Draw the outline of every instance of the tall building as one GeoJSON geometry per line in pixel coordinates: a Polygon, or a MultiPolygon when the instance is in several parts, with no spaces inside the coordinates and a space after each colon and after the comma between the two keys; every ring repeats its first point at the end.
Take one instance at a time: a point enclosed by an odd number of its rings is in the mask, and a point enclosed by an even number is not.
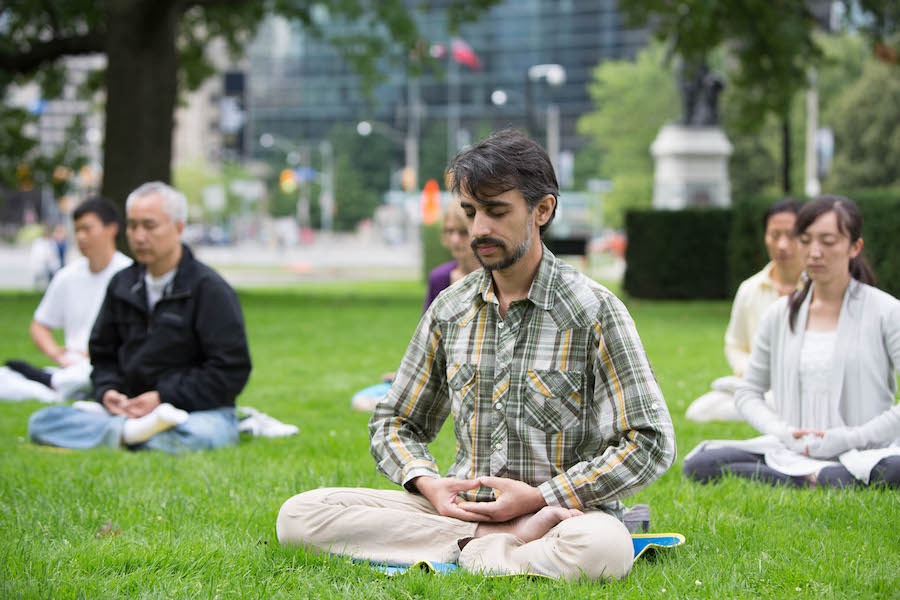
{"type": "MultiPolygon", "coordinates": [[[[447,36],[447,8],[451,0],[432,1],[424,11],[417,0],[407,2],[425,41],[421,50],[435,57],[436,68],[426,68],[420,77],[409,77],[402,64],[382,60],[385,79],[366,96],[361,79],[327,42],[306,34],[301,27],[274,17],[264,22],[248,54],[247,89],[247,151],[258,156],[265,151],[258,142],[262,134],[271,133],[296,142],[313,142],[323,139],[335,124],[372,120],[384,123],[404,136],[410,125],[410,114],[420,115],[420,132],[443,126],[454,132],[447,143],[447,153],[490,130],[509,125],[527,130],[544,144],[557,131],[561,177],[565,181],[565,166],[581,142],[575,130],[578,117],[592,109],[587,87],[594,67],[603,60],[632,58],[648,39],[645,29],[627,29],[615,0],[505,0],[482,14],[478,20],[461,26],[456,43],[447,36]],[[558,82],[559,70],[533,69],[537,65],[561,65],[565,82],[558,82]],[[419,104],[421,110],[409,112],[408,107],[419,104]]],[[[332,18],[321,4],[312,16],[328,36],[353,35],[353,28],[332,18]]]]}

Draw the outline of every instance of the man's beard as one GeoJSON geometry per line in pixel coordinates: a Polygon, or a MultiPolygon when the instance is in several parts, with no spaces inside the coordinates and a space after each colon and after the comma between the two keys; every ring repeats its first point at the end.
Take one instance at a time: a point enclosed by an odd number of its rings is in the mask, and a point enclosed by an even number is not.
{"type": "Polygon", "coordinates": [[[515,246],[512,252],[506,254],[506,257],[499,262],[491,264],[486,263],[477,250],[478,246],[483,245],[496,245],[506,253],[507,248],[503,242],[495,238],[485,236],[473,239],[470,244],[477,260],[487,271],[502,270],[512,266],[522,258],[530,248],[533,236],[532,232],[533,224],[532,217],[529,215],[524,227],[525,237],[522,242],[515,246]]]}

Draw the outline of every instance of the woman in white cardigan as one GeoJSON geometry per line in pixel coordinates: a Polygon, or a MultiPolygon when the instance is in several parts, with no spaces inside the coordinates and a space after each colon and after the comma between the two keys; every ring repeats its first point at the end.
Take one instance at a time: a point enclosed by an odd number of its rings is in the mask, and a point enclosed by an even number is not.
{"type": "Polygon", "coordinates": [[[776,301],[763,317],[743,380],[736,393],[736,406],[747,421],[764,435],[747,441],[704,441],[685,458],[685,475],[703,483],[730,472],[736,475],[797,486],[900,485],[900,405],[894,405],[900,359],[900,301],[871,285],[875,278],[862,255],[862,217],[856,205],[847,198],[824,195],[804,205],[797,217],[796,230],[802,250],[806,253],[808,281],[803,290],[776,301]],[[774,409],[768,406],[762,396],[771,387],[774,398],[774,409]]]}

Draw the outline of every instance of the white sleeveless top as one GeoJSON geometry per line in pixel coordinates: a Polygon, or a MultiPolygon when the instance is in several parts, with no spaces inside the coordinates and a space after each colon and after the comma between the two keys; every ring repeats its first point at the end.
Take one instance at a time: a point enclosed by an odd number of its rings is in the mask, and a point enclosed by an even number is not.
{"type": "Polygon", "coordinates": [[[800,428],[824,430],[844,424],[838,413],[838,407],[832,406],[834,395],[830,387],[832,371],[834,367],[834,353],[837,334],[837,329],[829,331],[805,331],[804,334],[799,365],[800,395],[800,428]]]}

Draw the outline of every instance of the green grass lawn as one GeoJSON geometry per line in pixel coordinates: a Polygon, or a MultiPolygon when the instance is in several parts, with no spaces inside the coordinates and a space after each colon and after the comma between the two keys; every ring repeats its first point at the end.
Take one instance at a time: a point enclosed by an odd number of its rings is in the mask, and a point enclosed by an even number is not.
{"type": "MultiPolygon", "coordinates": [[[[696,425],[682,418],[687,405],[727,370],[721,345],[730,306],[725,302],[628,302],[668,402],[678,438],[679,459],[666,476],[625,503],[649,502],[655,531],[684,533],[686,545],[637,562],[626,581],[565,583],[522,579],[487,579],[463,573],[441,577],[419,573],[390,578],[346,562],[279,547],[274,534],[274,520],[282,502],[295,493],[323,485],[393,487],[376,472],[367,447],[366,415],[350,410],[350,395],[396,367],[420,313],[423,287],[413,283],[313,284],[290,290],[241,292],[254,363],[252,378],[239,401],[300,427],[300,435],[282,439],[246,439],[236,448],[179,456],[100,449],[74,452],[35,446],[26,440],[26,418],[42,405],[34,402],[0,404],[0,597],[79,598],[146,597],[177,598],[469,598],[708,597],[827,597],[900,598],[900,493],[881,490],[839,491],[775,489],[733,478],[709,487],[690,483],[681,475],[681,458],[702,438],[747,438],[755,433],[745,424],[696,425]]],[[[27,335],[27,325],[39,298],[36,294],[0,294],[0,357],[19,357],[41,362],[27,335]]],[[[442,467],[449,465],[454,446],[447,427],[432,448],[442,467]]]]}

